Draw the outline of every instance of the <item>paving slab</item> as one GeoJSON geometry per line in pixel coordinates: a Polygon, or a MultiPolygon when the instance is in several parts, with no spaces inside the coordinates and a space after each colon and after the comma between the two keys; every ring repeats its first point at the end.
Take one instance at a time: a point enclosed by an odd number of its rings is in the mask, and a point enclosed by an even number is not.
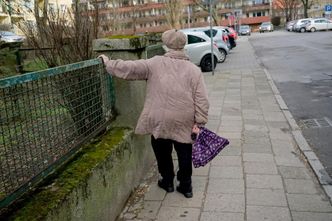
{"type": "Polygon", "coordinates": [[[310,179],[286,179],[284,180],[287,193],[298,193],[309,194],[313,194],[318,193],[317,188],[314,182],[310,179]]]}
{"type": "Polygon", "coordinates": [[[259,153],[243,153],[243,161],[252,162],[274,162],[273,154],[259,153]]]}
{"type": "Polygon", "coordinates": [[[207,194],[205,200],[203,210],[204,211],[226,212],[233,212],[244,213],[245,211],[245,199],[244,194],[224,194],[220,193],[216,194],[217,193],[210,193],[212,194],[207,194]]]}
{"type": "Polygon", "coordinates": [[[247,206],[247,221],[292,221],[290,213],[288,207],[276,207],[258,206],[247,206]]]}
{"type": "Polygon", "coordinates": [[[285,207],[287,206],[287,202],[285,194],[283,190],[269,189],[257,189],[247,188],[247,193],[246,191],[247,197],[247,205],[260,206],[276,206],[285,207]]]}
{"type": "Polygon", "coordinates": [[[200,211],[200,209],[196,208],[173,207],[162,206],[158,214],[157,219],[159,221],[175,221],[179,220],[184,221],[199,221],[200,211]]]}
{"type": "Polygon", "coordinates": [[[210,176],[208,177],[215,178],[229,178],[238,179],[243,178],[243,171],[242,167],[236,166],[237,167],[231,166],[214,166],[212,165],[210,169],[210,176]]]}
{"type": "Polygon", "coordinates": [[[207,193],[210,194],[217,193],[236,194],[244,194],[244,180],[242,179],[226,179],[214,178],[210,178],[209,181],[207,189],[207,193]]]}
{"type": "Polygon", "coordinates": [[[278,166],[278,170],[280,171],[281,176],[285,179],[312,179],[312,178],[309,174],[308,169],[304,167],[298,167],[282,166],[278,166]]]}
{"type": "Polygon", "coordinates": [[[332,213],[326,213],[308,212],[292,212],[293,221],[331,221],[332,219],[332,213]]]}
{"type": "Polygon", "coordinates": [[[242,160],[241,156],[231,156],[219,155],[212,160],[211,164],[214,166],[242,166],[242,160]]]}
{"type": "Polygon", "coordinates": [[[278,171],[276,165],[269,162],[244,162],[244,172],[247,174],[278,174],[278,171]]]}
{"type": "Polygon", "coordinates": [[[323,195],[303,194],[287,194],[287,198],[289,203],[290,208],[292,211],[313,212],[332,212],[332,208],[330,203],[327,198],[322,196],[323,195]]]}
{"type": "Polygon", "coordinates": [[[246,187],[249,188],[256,188],[275,189],[283,189],[283,185],[282,180],[280,175],[257,175],[247,174],[246,177],[246,187]]]}
{"type": "Polygon", "coordinates": [[[214,212],[208,211],[210,212],[202,212],[202,214],[200,220],[201,221],[245,221],[243,213],[238,213],[220,212],[214,212]]]}

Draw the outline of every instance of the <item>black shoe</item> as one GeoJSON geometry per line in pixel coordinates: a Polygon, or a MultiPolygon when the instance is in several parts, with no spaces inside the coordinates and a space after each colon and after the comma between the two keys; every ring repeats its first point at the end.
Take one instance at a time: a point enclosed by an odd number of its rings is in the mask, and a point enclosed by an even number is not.
{"type": "Polygon", "coordinates": [[[167,192],[169,193],[170,192],[174,192],[174,185],[171,183],[167,183],[165,182],[161,179],[162,180],[158,180],[158,186],[163,189],[167,192]]]}
{"type": "Polygon", "coordinates": [[[181,193],[187,198],[191,198],[193,197],[192,186],[190,185],[189,187],[185,188],[184,188],[180,185],[178,186],[177,186],[176,190],[181,193]]]}

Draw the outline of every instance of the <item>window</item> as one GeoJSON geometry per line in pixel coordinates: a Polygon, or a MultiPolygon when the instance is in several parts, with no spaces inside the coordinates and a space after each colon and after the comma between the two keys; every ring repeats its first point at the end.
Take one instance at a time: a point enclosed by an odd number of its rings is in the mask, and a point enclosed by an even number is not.
{"type": "MultiPolygon", "coordinates": [[[[212,34],[214,38],[217,33],[217,30],[213,29],[212,30],[212,34]]],[[[208,36],[211,37],[210,34],[210,30],[207,30],[203,32],[208,36]]]]}
{"type": "Polygon", "coordinates": [[[60,6],[61,13],[62,11],[64,13],[66,10],[66,5],[62,4],[60,6]]]}
{"type": "Polygon", "coordinates": [[[54,11],[55,13],[55,4],[54,3],[50,3],[48,4],[49,12],[53,13],[54,11]]]}
{"type": "Polygon", "coordinates": [[[193,44],[203,42],[205,42],[205,40],[199,37],[191,35],[188,35],[188,44],[193,44]]]}

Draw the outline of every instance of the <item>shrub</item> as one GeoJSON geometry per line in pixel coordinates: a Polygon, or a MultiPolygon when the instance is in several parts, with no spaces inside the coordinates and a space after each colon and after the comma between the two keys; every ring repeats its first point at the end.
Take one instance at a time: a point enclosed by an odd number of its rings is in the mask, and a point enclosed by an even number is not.
{"type": "Polygon", "coordinates": [[[279,16],[275,16],[277,17],[274,17],[271,19],[271,23],[275,26],[279,26],[281,21],[281,18],[279,16]]]}

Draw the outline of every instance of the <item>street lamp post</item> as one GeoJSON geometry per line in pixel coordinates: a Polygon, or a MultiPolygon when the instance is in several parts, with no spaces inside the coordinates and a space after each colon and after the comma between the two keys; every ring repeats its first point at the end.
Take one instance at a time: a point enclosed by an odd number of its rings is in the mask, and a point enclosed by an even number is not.
{"type": "Polygon", "coordinates": [[[209,17],[210,31],[211,47],[211,61],[212,71],[212,75],[214,75],[214,60],[213,45],[213,41],[212,26],[212,0],[209,0],[209,17]]]}

